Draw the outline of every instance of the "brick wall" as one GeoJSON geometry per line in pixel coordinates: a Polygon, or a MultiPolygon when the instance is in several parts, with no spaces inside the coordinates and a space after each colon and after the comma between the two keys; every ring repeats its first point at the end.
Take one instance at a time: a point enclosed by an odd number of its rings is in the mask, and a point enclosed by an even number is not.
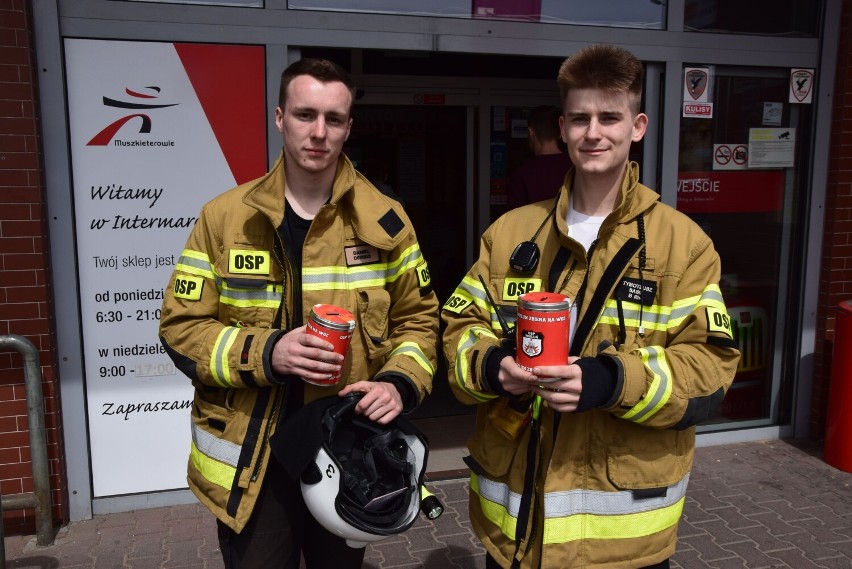
{"type": "MultiPolygon", "coordinates": [[[[62,436],[55,345],[46,215],[38,110],[34,102],[38,100],[32,31],[32,16],[30,0],[0,0],[0,334],[15,334],[27,337],[39,351],[46,416],[45,421],[54,520],[61,523],[68,519],[67,485],[62,457],[62,436]]],[[[0,352],[0,491],[5,495],[33,491],[23,361],[17,351],[5,349],[0,352]]],[[[5,533],[35,533],[34,510],[8,510],[3,513],[5,533]]]]}
{"type": "Polygon", "coordinates": [[[852,299],[852,36],[852,0],[843,0],[840,40],[834,91],[835,96],[832,124],[826,205],[826,214],[819,296],[810,434],[811,438],[823,438],[825,429],[825,418],[829,392],[836,315],[838,305],[841,301],[852,299]]]}

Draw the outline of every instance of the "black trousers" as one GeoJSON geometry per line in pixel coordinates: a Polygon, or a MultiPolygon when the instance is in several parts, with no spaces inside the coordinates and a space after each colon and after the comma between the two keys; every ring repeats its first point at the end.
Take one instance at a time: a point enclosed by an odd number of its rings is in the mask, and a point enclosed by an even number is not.
{"type": "Polygon", "coordinates": [[[273,459],[270,463],[256,506],[246,527],[238,534],[222,523],[218,521],[218,538],[226,569],[300,569],[300,556],[304,556],[307,569],[356,569],[361,568],[365,552],[365,548],[352,548],[345,544],[345,540],[329,532],[316,521],[307,509],[302,498],[298,481],[293,481],[273,459]]]}
{"type": "MultiPolygon", "coordinates": [[[[501,567],[490,555],[486,553],[486,560],[485,569],[502,569],[501,567]]],[[[668,559],[654,565],[642,569],[669,569],[670,564],[668,559]]]]}

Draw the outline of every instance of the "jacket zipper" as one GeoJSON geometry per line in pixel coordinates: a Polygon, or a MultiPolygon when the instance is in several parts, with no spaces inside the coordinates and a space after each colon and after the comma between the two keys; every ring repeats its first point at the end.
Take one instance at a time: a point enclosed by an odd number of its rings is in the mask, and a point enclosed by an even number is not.
{"type": "MultiPolygon", "coordinates": [[[[275,422],[282,404],[283,394],[285,387],[275,386],[276,393],[273,399],[270,413],[265,426],[263,435],[260,442],[261,444],[258,456],[254,466],[250,480],[253,482],[257,480],[265,455],[272,426],[275,422]]],[[[287,308],[286,295],[286,285],[288,277],[292,283],[292,275],[288,275],[288,267],[290,267],[290,263],[280,235],[276,229],[274,232],[279,246],[281,254],[285,259],[280,258],[276,250],[276,256],[283,269],[281,308],[283,315],[282,329],[287,329],[290,323],[290,316],[287,308]]]]}
{"type": "Polygon", "coordinates": [[[276,393],[272,403],[272,408],[264,430],[259,453],[250,480],[253,482],[257,480],[261,465],[263,462],[272,426],[277,419],[278,411],[280,408],[283,395],[283,389],[279,387],[275,387],[276,393]]]}

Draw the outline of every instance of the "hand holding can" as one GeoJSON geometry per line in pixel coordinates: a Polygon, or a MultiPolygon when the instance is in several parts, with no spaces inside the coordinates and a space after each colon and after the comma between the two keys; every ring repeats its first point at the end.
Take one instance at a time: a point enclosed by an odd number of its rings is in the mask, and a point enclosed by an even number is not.
{"type": "MultiPolygon", "coordinates": [[[[333,351],[345,357],[355,328],[355,317],[348,311],[337,306],[325,304],[317,304],[312,307],[306,327],[306,333],[326,340],[334,346],[333,351]]],[[[309,383],[321,386],[334,386],[340,381],[340,371],[325,380],[304,380],[309,383]]]]}

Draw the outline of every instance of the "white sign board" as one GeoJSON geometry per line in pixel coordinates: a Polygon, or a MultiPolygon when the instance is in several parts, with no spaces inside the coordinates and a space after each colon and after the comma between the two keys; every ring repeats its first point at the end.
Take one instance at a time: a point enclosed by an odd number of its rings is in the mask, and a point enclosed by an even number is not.
{"type": "Polygon", "coordinates": [[[749,146],[748,167],[753,168],[781,168],[794,166],[796,128],[751,128],[749,132],[749,146]]]}
{"type": "Polygon", "coordinates": [[[190,443],[190,409],[193,391],[190,381],[174,367],[157,338],[163,291],[203,203],[239,182],[262,174],[266,167],[264,49],[260,47],[65,39],[65,51],[80,300],[94,497],[155,491],[186,487],[186,466],[190,443]],[[231,134],[239,132],[242,139],[232,140],[231,134]]]}
{"type": "Polygon", "coordinates": [[[812,100],[815,77],[815,73],[813,69],[791,69],[790,76],[790,84],[789,103],[811,104],[812,100]]]}
{"type": "Polygon", "coordinates": [[[710,102],[712,99],[713,83],[712,85],[713,73],[711,67],[686,67],[684,71],[683,102],[710,102]]]}

